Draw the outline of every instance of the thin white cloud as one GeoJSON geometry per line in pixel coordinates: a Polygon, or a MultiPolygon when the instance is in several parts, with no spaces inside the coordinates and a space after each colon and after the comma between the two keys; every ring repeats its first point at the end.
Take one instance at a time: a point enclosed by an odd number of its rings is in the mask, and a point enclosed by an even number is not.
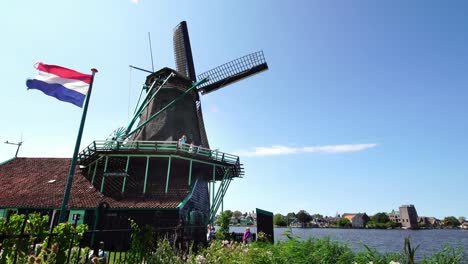
{"type": "Polygon", "coordinates": [[[333,145],[329,145],[306,147],[292,147],[277,145],[269,147],[257,147],[247,150],[236,151],[236,155],[253,157],[254,156],[266,156],[283,155],[287,155],[305,153],[342,153],[355,152],[364,150],[376,147],[378,145],[374,143],[370,143],[366,144],[351,144],[333,145]]]}
{"type": "Polygon", "coordinates": [[[139,3],[139,0],[131,0],[132,3],[137,4],[139,3]]]}

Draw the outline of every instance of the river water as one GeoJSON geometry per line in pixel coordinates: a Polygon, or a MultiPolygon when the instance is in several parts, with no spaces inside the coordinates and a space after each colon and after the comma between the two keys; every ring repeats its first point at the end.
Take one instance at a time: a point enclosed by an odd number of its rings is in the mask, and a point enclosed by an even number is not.
{"type": "MultiPolygon", "coordinates": [[[[287,231],[291,231],[292,235],[296,236],[300,239],[307,239],[311,237],[321,238],[325,237],[329,237],[333,240],[346,243],[356,252],[365,250],[363,244],[367,244],[370,248],[378,250],[380,252],[402,252],[405,237],[411,236],[412,247],[420,245],[419,249],[416,252],[416,259],[420,259],[442,249],[443,245],[449,245],[454,247],[461,246],[464,250],[465,258],[468,258],[468,231],[462,230],[440,230],[436,229],[430,230],[401,230],[397,229],[393,230],[367,229],[345,229],[323,228],[274,228],[275,242],[287,239],[287,237],[283,234],[287,231]]],[[[246,227],[230,227],[230,232],[243,232],[246,227]]],[[[251,231],[256,233],[256,227],[251,227],[251,231]]]]}

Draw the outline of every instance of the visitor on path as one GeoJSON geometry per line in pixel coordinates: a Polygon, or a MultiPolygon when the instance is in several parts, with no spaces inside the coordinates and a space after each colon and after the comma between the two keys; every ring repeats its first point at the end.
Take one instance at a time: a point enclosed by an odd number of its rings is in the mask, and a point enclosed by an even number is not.
{"type": "Polygon", "coordinates": [[[107,255],[104,250],[104,242],[102,241],[99,242],[98,250],[93,250],[92,254],[90,254],[90,259],[91,263],[107,263],[106,258],[107,260],[107,255]]]}
{"type": "Polygon", "coordinates": [[[211,240],[213,240],[215,236],[216,231],[214,226],[211,226],[210,237],[211,235],[211,240]]]}
{"type": "Polygon", "coordinates": [[[243,236],[243,243],[246,244],[251,243],[252,241],[252,233],[250,232],[250,228],[248,227],[247,226],[243,236]]]}
{"type": "Polygon", "coordinates": [[[213,237],[212,236],[212,231],[211,233],[212,228],[211,224],[208,224],[207,227],[207,242],[210,243],[213,237]]]}

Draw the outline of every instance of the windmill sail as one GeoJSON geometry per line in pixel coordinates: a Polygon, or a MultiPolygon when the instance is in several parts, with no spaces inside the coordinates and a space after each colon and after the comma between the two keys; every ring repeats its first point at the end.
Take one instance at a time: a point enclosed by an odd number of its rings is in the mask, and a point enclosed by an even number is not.
{"type": "Polygon", "coordinates": [[[175,59],[176,66],[176,70],[181,74],[193,81],[196,81],[196,77],[193,60],[188,30],[186,21],[182,21],[180,24],[175,27],[173,35],[173,40],[175,59]]]}
{"type": "Polygon", "coordinates": [[[264,55],[262,51],[258,51],[247,55],[232,61],[219,66],[198,76],[198,79],[208,78],[209,81],[202,85],[198,90],[203,94],[205,94],[216,90],[240,80],[251,76],[252,75],[268,69],[268,66],[265,60],[264,55]]]}

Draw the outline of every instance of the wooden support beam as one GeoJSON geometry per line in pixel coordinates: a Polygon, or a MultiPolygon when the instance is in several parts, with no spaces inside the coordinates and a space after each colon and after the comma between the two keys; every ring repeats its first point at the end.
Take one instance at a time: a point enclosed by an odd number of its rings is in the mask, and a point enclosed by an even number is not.
{"type": "MultiPolygon", "coordinates": [[[[122,188],[121,192],[124,193],[125,189],[126,182],[127,178],[129,176],[125,176],[123,180],[122,188]]],[[[128,175],[128,169],[130,160],[130,156],[127,156],[126,166],[125,171],[126,174],[128,175]]]]}
{"type": "Polygon", "coordinates": [[[102,193],[104,188],[105,178],[105,176],[104,176],[107,170],[108,161],[109,157],[106,157],[105,162],[104,169],[102,177],[100,192],[102,193]]]}
{"type": "Polygon", "coordinates": [[[190,161],[189,170],[189,174],[188,185],[191,186],[191,182],[192,170],[192,163],[193,163],[191,159],[190,161]]]}
{"type": "Polygon", "coordinates": [[[91,185],[93,185],[95,177],[97,170],[97,169],[99,162],[96,162],[94,169],[93,176],[92,175],[91,185]]]}
{"type": "Polygon", "coordinates": [[[143,190],[143,194],[147,193],[146,192],[147,178],[148,176],[149,162],[150,157],[148,156],[147,155],[146,167],[145,174],[144,183],[143,190]]]}
{"type": "Polygon", "coordinates": [[[167,175],[166,180],[165,193],[169,192],[168,191],[169,183],[170,176],[171,166],[171,162],[172,158],[170,156],[168,160],[168,164],[167,175]]]}

